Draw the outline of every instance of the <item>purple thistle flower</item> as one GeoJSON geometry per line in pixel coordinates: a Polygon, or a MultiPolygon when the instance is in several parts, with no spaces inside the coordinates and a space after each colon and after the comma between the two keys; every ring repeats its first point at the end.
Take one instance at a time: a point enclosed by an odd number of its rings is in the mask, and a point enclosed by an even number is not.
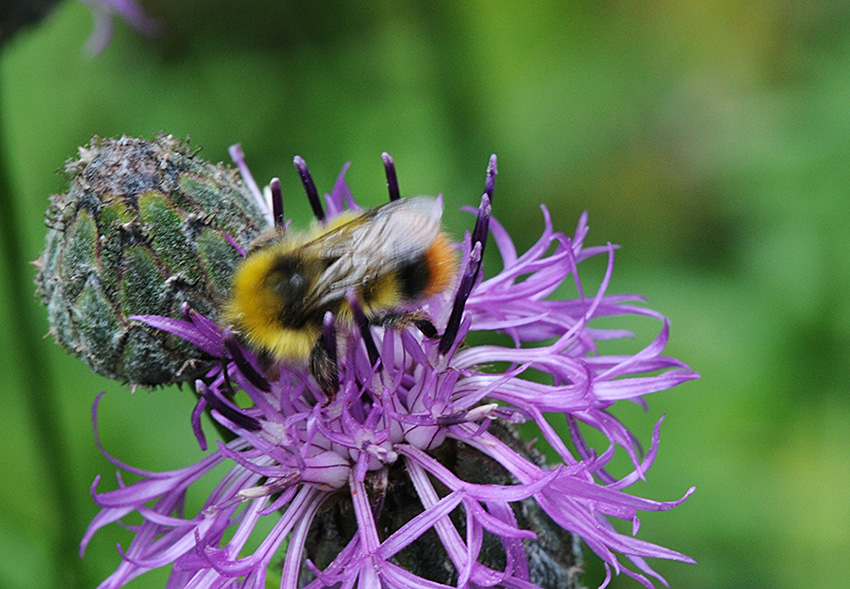
{"type": "Polygon", "coordinates": [[[100,54],[110,43],[113,31],[113,16],[118,15],[139,32],[147,36],[153,36],[160,32],[160,23],[150,17],[132,0],[79,0],[89,6],[95,18],[94,29],[86,44],[86,49],[93,55],[100,54]]]}
{"type": "MultiPolygon", "coordinates": [[[[623,491],[644,476],[657,456],[660,419],[645,455],[631,432],[607,410],[620,399],[643,403],[644,396],[699,377],[683,363],[661,354],[669,336],[667,319],[636,304],[640,296],[607,294],[615,246],[585,247],[587,215],[582,215],[572,238],[555,231],[543,206],[544,233],[528,251],[519,256],[505,229],[490,215],[497,167],[492,157],[474,231],[464,237],[456,289],[426,301],[422,309],[443,336],[430,338],[417,328],[385,329],[359,322],[360,330],[337,331],[331,314],[326,315],[323,343],[338,365],[337,394],[328,395],[306,368],[281,366],[279,379],[265,376],[256,355],[228,330],[184,305],[184,320],[148,315],[136,319],[182,337],[223,362],[196,385],[199,399],[192,423],[202,449],[207,449],[199,418],[205,410],[231,435],[200,462],[179,470],[158,473],[139,470],[106,455],[119,469],[138,475],[138,482],[98,493],[98,477],[91,490],[101,510],[83,537],[81,552],[98,529],[135,511],[143,517],[119,567],[100,587],[119,587],[150,569],[173,565],[168,587],[263,587],[279,565],[280,587],[510,587],[567,586],[568,578],[546,581],[529,544],[541,529],[525,529],[517,507],[535,506],[567,537],[578,536],[604,561],[608,575],[621,572],[652,588],[651,576],[667,585],[644,559],[661,558],[693,562],[688,556],[636,538],[639,511],[664,511],[679,505],[694,489],[676,501],[662,502],[631,496],[623,491]],[[595,342],[630,336],[629,332],[590,327],[594,318],[639,314],[662,322],[655,341],[633,355],[606,355],[598,353],[595,342]],[[513,436],[514,424],[534,420],[544,441],[561,459],[555,467],[543,467],[536,453],[513,436]],[[231,467],[201,508],[186,514],[187,489],[222,463],[231,467]],[[450,571],[440,577],[413,565],[405,550],[426,538],[433,539],[412,561],[440,551],[450,571]],[[593,292],[586,291],[578,275],[578,263],[595,255],[607,256],[607,272],[593,292]],[[469,455],[500,469],[502,478],[465,476],[448,454],[469,455]],[[483,280],[482,255],[489,236],[501,255],[503,270],[483,280]],[[466,344],[468,333],[493,331],[509,335],[512,346],[466,344]],[[627,452],[634,470],[618,480],[605,469],[617,450],[627,452]],[[579,428],[580,422],[603,433],[609,445],[600,452],[592,449],[579,428]],[[573,283],[579,295],[573,300],[553,300],[552,293],[565,282],[573,283]],[[553,413],[567,416],[567,440],[545,418],[553,413]],[[632,521],[633,534],[618,533],[608,518],[632,521]],[[335,528],[335,516],[346,511],[353,519],[349,528],[335,528]],[[260,520],[271,520],[271,530],[263,537],[255,528],[260,520]],[[405,513],[388,528],[385,517],[391,510],[405,513]],[[232,398],[237,388],[250,400],[238,406],[232,398]],[[489,556],[495,537],[499,558],[489,556]]],[[[295,159],[317,217],[331,217],[356,206],[344,180],[345,167],[323,209],[303,159],[295,159]]],[[[267,205],[236,146],[230,152],[271,223],[284,217],[281,204],[267,205]]],[[[393,160],[384,153],[391,199],[399,195],[393,160]]],[[[267,191],[279,200],[279,181],[267,191]]]]}
{"type": "MultiPolygon", "coordinates": [[[[146,15],[134,0],[78,0],[90,8],[95,20],[94,29],[86,44],[87,51],[95,55],[101,53],[110,42],[112,35],[112,17],[117,14],[142,34],[150,36],[157,34],[160,29],[159,23],[146,15]]],[[[0,45],[4,44],[24,27],[33,25],[45,19],[58,4],[60,0],[4,0],[0,14],[0,45]]]]}

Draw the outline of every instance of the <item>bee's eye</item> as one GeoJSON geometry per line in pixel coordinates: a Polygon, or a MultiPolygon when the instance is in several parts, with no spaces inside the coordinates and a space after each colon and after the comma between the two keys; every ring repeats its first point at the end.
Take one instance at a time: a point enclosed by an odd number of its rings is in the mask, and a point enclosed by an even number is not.
{"type": "Polygon", "coordinates": [[[307,284],[305,277],[300,273],[285,274],[283,273],[275,273],[270,277],[270,285],[273,290],[280,298],[283,303],[289,305],[293,304],[303,299],[306,294],[307,284]]]}
{"type": "Polygon", "coordinates": [[[294,274],[289,277],[289,288],[292,290],[303,290],[305,282],[304,277],[300,274],[294,274]]]}
{"type": "Polygon", "coordinates": [[[267,277],[267,284],[280,298],[282,303],[289,305],[296,303],[305,297],[308,286],[308,282],[305,276],[303,265],[299,260],[290,258],[281,258],[276,264],[267,277]]]}
{"type": "Polygon", "coordinates": [[[299,273],[294,273],[288,276],[281,275],[274,285],[274,290],[286,301],[292,301],[303,296],[305,292],[306,281],[303,275],[299,273]]]}

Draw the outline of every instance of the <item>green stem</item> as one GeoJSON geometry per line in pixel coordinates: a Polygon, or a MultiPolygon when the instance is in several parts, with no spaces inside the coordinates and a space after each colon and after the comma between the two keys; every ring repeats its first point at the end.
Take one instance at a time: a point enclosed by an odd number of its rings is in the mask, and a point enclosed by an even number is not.
{"type": "MultiPolygon", "coordinates": [[[[55,384],[42,363],[38,361],[43,352],[42,328],[34,315],[33,295],[34,287],[29,271],[32,266],[25,255],[17,211],[17,203],[12,193],[8,170],[8,149],[0,149],[0,251],[8,271],[7,281],[9,298],[6,303],[14,323],[10,330],[14,343],[5,353],[13,355],[13,360],[20,368],[24,380],[23,387],[17,398],[26,405],[38,455],[45,488],[49,490],[56,537],[49,539],[53,545],[55,567],[54,580],[68,587],[86,587],[82,560],[78,556],[78,543],[84,529],[77,518],[72,489],[73,476],[69,467],[71,462],[66,453],[68,445],[56,398],[55,384]]],[[[0,144],[6,139],[0,127],[0,144]]]]}

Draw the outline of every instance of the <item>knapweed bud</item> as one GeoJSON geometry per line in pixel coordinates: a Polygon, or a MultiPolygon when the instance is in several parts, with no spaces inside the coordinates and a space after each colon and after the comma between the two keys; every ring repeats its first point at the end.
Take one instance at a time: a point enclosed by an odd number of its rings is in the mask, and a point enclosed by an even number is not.
{"type": "Polygon", "coordinates": [[[38,261],[37,287],[48,309],[51,331],[59,343],[103,376],[140,385],[160,385],[192,380],[209,368],[211,359],[195,347],[177,337],[129,319],[132,315],[157,315],[179,318],[183,302],[207,316],[216,317],[222,301],[228,296],[232,273],[242,258],[236,244],[246,248],[266,224],[262,212],[236,171],[195,158],[186,143],[169,135],[150,141],[132,138],[110,139],[95,138],[64,166],[72,184],[67,192],[52,196],[47,215],[48,232],[44,251],[38,261]]]}

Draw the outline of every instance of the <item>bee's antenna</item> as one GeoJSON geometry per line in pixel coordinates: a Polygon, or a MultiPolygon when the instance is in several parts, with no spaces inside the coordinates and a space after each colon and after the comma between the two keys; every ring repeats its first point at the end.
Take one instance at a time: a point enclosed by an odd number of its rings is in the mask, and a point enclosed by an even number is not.
{"type": "Polygon", "coordinates": [[[385,168],[390,201],[400,200],[400,191],[394,162],[392,157],[388,152],[383,152],[381,155],[385,168]]]}
{"type": "Polygon", "coordinates": [[[280,178],[275,177],[270,181],[271,199],[272,209],[275,227],[284,227],[284,206],[280,181],[280,178]]]}
{"type": "Polygon", "coordinates": [[[298,171],[300,176],[314,214],[317,220],[321,222],[325,220],[325,214],[319,196],[317,189],[304,159],[299,156],[295,156],[294,160],[294,164],[298,171]]]}

